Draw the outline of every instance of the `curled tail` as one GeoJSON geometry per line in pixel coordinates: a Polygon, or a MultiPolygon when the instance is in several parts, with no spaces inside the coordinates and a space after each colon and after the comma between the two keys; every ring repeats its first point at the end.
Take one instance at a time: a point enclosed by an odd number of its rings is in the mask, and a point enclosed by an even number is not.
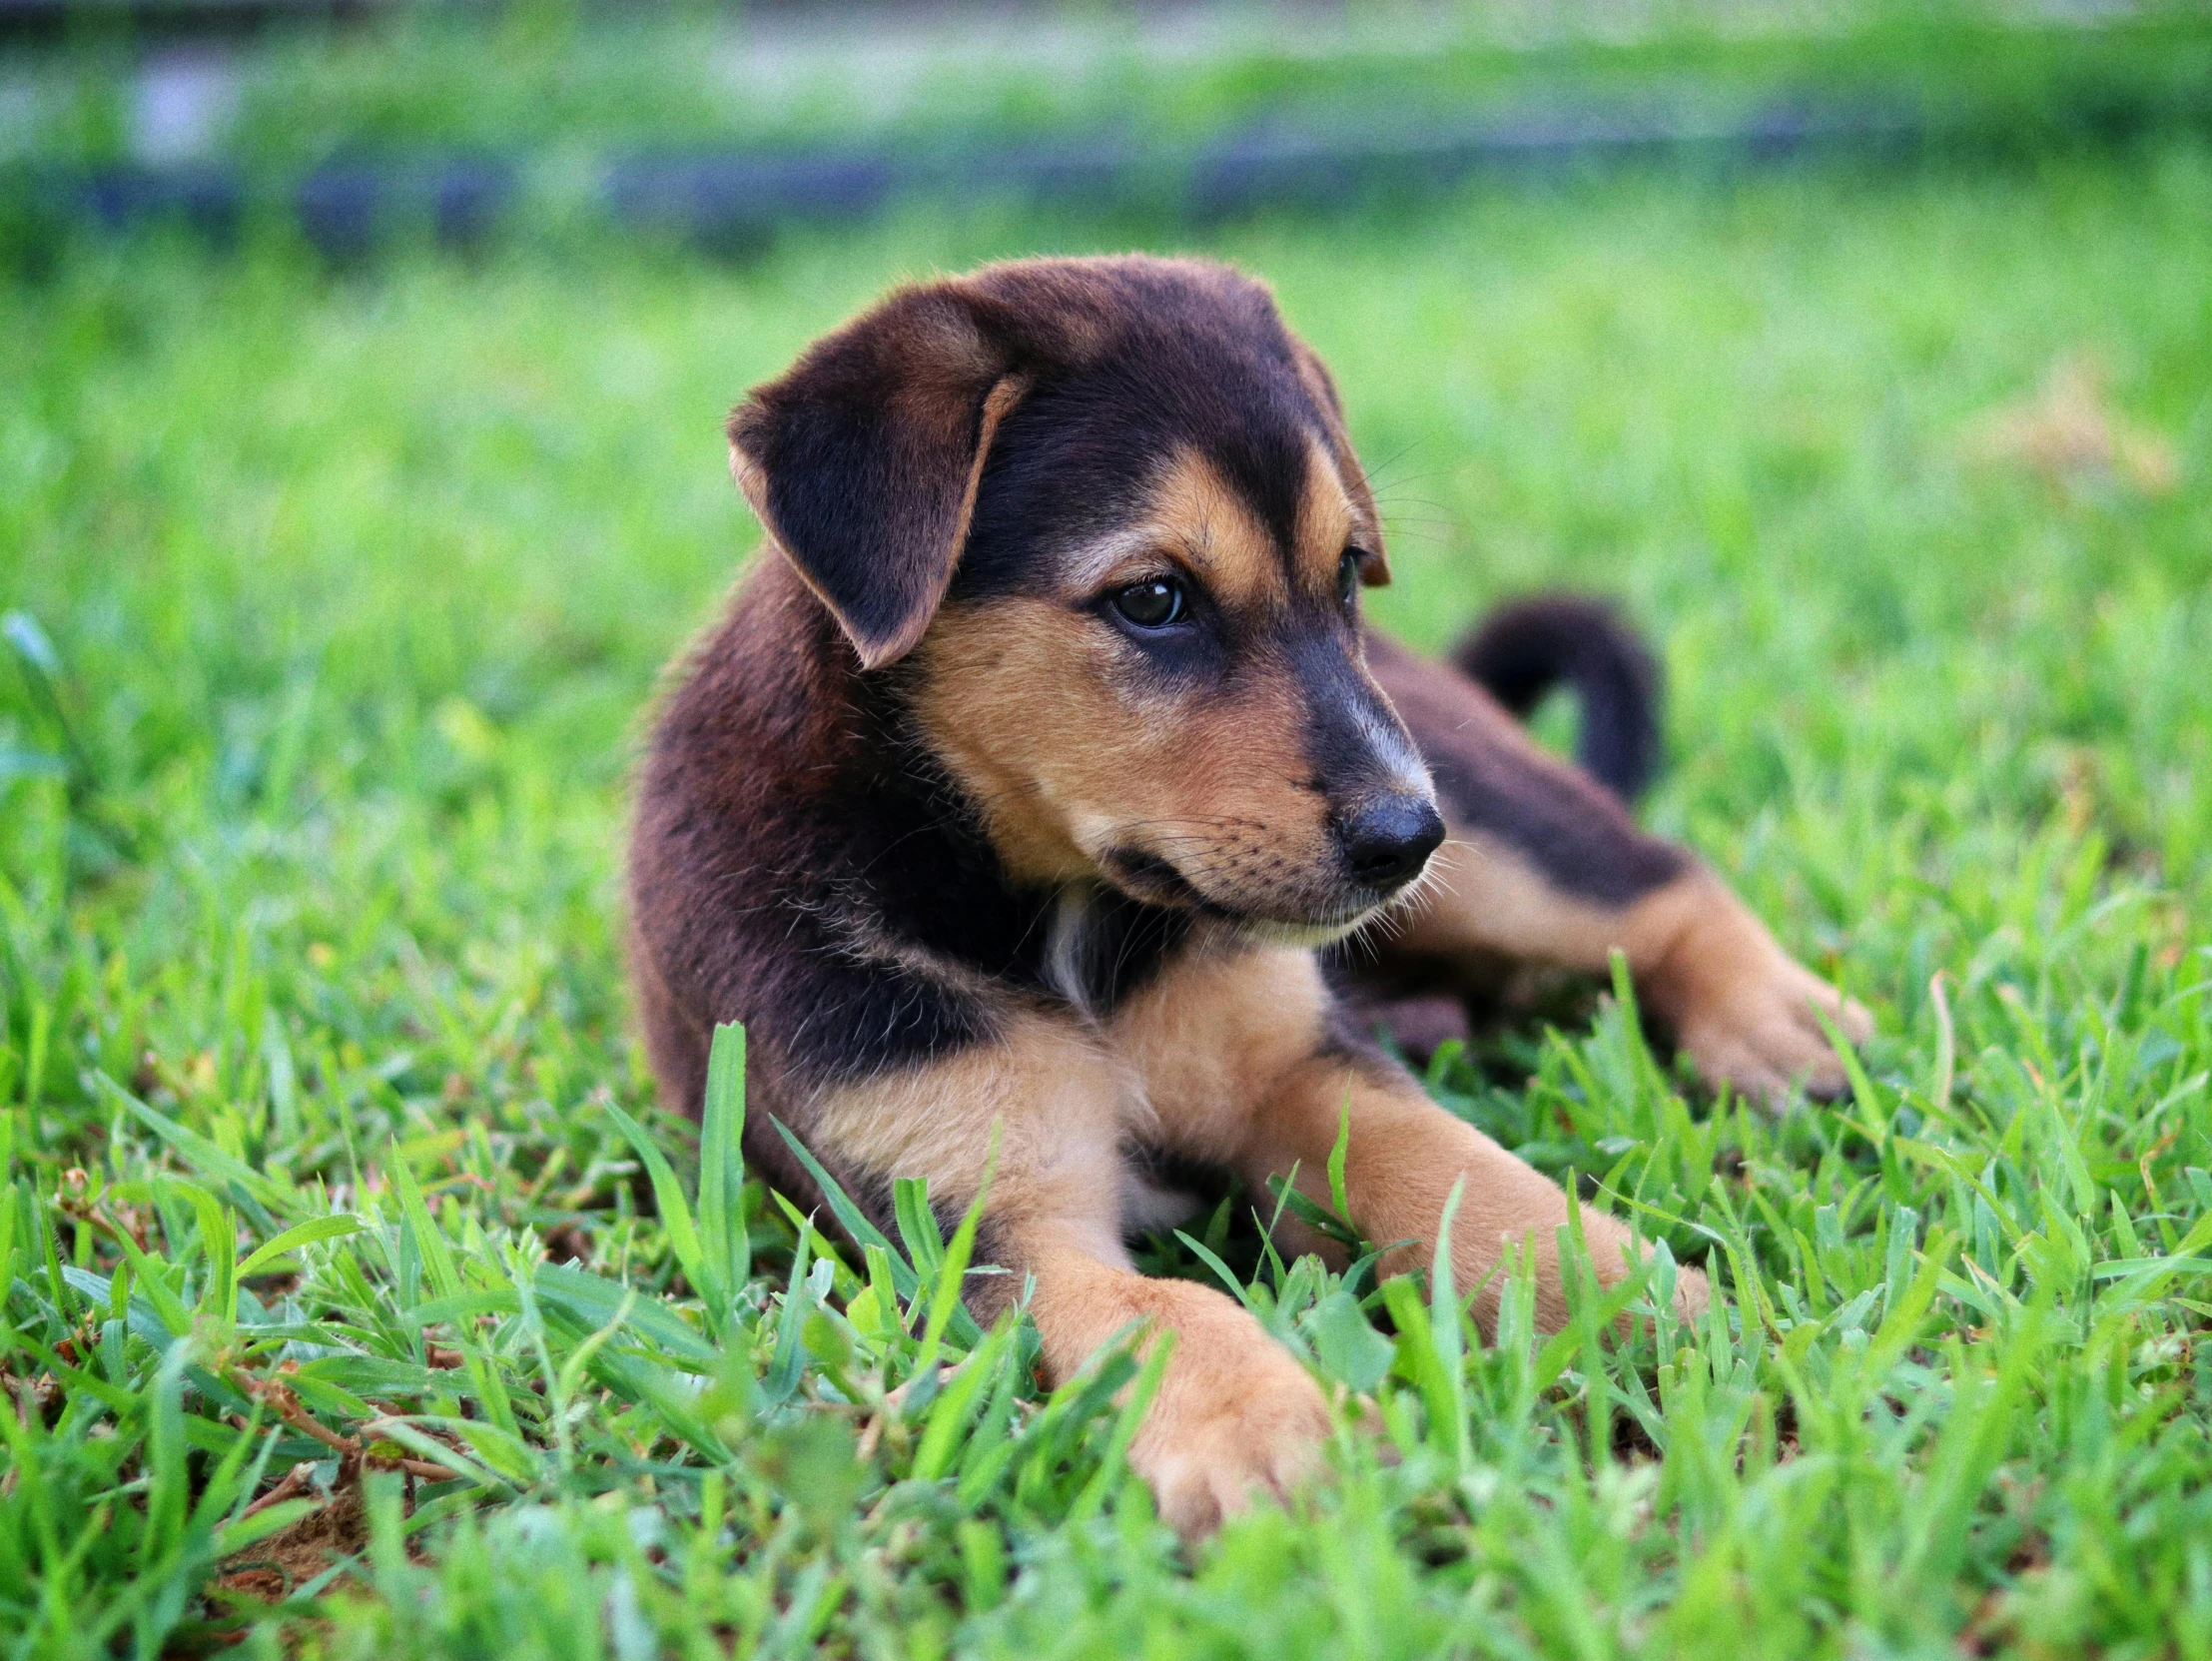
{"type": "Polygon", "coordinates": [[[1510,603],[1492,613],[1452,651],[1451,661],[1517,716],[1526,718],[1546,692],[1563,682],[1573,690],[1581,709],[1578,762],[1626,802],[1634,802],[1652,782],[1661,760],[1660,710],[1663,693],[1661,667],[1641,637],[1604,601],[1579,595],[1545,594],[1510,603]]]}

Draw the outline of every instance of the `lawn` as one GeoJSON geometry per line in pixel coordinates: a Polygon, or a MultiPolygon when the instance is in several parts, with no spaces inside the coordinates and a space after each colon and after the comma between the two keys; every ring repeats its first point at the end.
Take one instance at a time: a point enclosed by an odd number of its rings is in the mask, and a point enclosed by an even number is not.
{"type": "MultiPolygon", "coordinates": [[[[2165,143],[2031,165],[1779,172],[1720,181],[1641,172],[1454,196],[1411,220],[1281,218],[1190,234],[921,211],[727,265],[599,244],[325,272],[286,247],[87,246],[0,294],[0,925],[1,1280],[0,1643],[11,1654],[500,1655],[1482,1656],[2212,1653],[2212,151],[2165,143]],[[893,279],[1001,254],[1130,242],[1207,248],[1259,271],[1336,371],[1389,517],[1398,578],[1375,611],[1432,647],[1502,594],[1559,583],[1616,593],[1665,647],[1671,765],[1645,816],[1728,873],[1794,950],[1867,1003],[1879,1023],[1852,1100],[1771,1119],[1686,1090],[1610,1000],[1441,1059],[1437,1097],[1705,1265],[1730,1296],[1705,1325],[1601,1346],[1596,1312],[1552,1342],[1513,1320],[1488,1348],[1448,1303],[1269,1259],[1243,1199],[1193,1234],[1344,1403],[1333,1480],[1294,1513],[1255,1511],[1186,1558],[1122,1468],[1124,1359],[1048,1395],[1019,1324],[980,1335],[953,1314],[963,1245],[925,1228],[846,1257],[731,1168],[729,1092],[707,1136],[658,1112],[626,1021],[614,915],[625,776],[659,668],[708,617],[757,536],[725,475],[717,418],[741,391],[893,279]]],[[[1154,1242],[1161,1270],[1212,1276],[1197,1249],[1154,1242]]]]}

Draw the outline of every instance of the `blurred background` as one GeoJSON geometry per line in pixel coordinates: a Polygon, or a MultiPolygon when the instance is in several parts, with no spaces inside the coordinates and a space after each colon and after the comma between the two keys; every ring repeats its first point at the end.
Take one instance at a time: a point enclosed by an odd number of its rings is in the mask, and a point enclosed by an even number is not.
{"type": "Polygon", "coordinates": [[[52,238],[60,221],[119,228],[166,217],[228,239],[254,220],[287,220],[327,255],[358,255],[382,238],[424,232],[451,246],[589,225],[672,235],[727,252],[756,246],[793,221],[849,220],[917,199],[1061,206],[1198,225],[1288,202],[1316,206],[1435,194],[1478,174],[1529,174],[1629,158],[1706,168],[1770,165],[1812,154],[2001,156],[2201,125],[2212,105],[2212,50],[2202,6],[2119,0],[1346,0],[1274,6],[1215,0],[1155,4],[727,4],[691,0],[0,0],[0,160],[14,175],[18,236],[52,238]]]}
{"type": "MultiPolygon", "coordinates": [[[[546,1011],[532,1068],[631,1082],[611,924],[626,772],[658,671],[715,609],[758,536],[728,480],[718,422],[744,390],[894,282],[1009,255],[1138,247],[1232,258],[1263,277],[1337,374],[1385,510],[1398,581],[1371,602],[1388,626],[1433,649],[1502,594],[1559,584],[1615,595],[1660,644],[1671,676],[1670,768],[1646,815],[1724,865],[1803,954],[1894,993],[1909,1031],[1934,965],[1994,975],[2120,883],[2164,963],[2212,907],[2212,10],[2178,0],[1468,0],[1455,4],[714,5],[705,0],[0,0],[0,854],[18,1063],[66,1098],[88,1044],[125,1078],[157,1026],[221,1082],[260,1053],[229,1026],[215,965],[252,958],[374,1058],[469,1009],[546,1011]],[[157,982],[141,996],[103,993],[118,952],[157,982]]],[[[1568,743],[1572,711],[1546,709],[1539,732],[1568,743]]]]}

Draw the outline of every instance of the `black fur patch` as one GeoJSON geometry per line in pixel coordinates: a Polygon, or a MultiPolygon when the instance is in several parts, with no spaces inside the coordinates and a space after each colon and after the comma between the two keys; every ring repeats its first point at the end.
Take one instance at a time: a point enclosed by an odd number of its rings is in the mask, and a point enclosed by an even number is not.
{"type": "Polygon", "coordinates": [[[1289,570],[1311,441],[1324,429],[1289,358],[1217,332],[1178,331],[1171,316],[1141,330],[1106,364],[1035,388],[1001,425],[983,470],[969,531],[948,596],[951,602],[1056,590],[1051,555],[1083,545],[1118,527],[1139,509],[1163,459],[1186,448],[1206,458],[1252,510],[1289,570]]]}

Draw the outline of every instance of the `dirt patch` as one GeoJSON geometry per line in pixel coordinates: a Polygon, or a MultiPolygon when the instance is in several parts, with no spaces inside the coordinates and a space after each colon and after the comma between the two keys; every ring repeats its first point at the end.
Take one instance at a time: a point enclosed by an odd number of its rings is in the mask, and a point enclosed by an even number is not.
{"type": "Polygon", "coordinates": [[[344,1485],[323,1506],[223,1562],[213,1587],[274,1604],[342,1559],[361,1551],[367,1544],[367,1520],[359,1482],[344,1485]]]}

